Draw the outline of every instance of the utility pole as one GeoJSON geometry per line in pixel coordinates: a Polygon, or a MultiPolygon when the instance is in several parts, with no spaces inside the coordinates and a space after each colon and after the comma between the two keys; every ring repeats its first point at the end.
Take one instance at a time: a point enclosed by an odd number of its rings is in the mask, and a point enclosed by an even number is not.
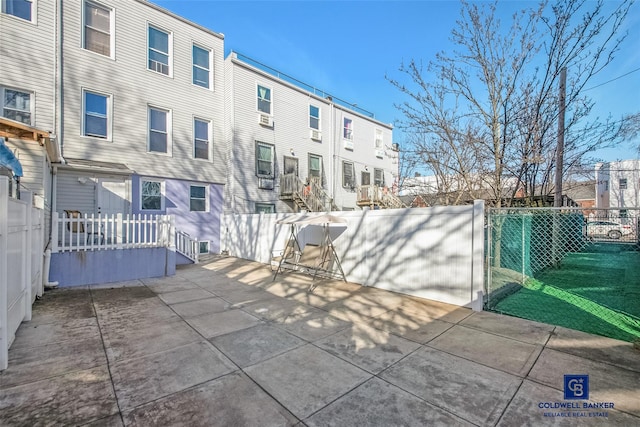
{"type": "Polygon", "coordinates": [[[565,119],[566,77],[566,68],[562,68],[560,73],[559,96],[559,106],[558,129],[557,141],[556,164],[555,186],[554,207],[562,207],[562,186],[563,172],[564,150],[565,119]]]}

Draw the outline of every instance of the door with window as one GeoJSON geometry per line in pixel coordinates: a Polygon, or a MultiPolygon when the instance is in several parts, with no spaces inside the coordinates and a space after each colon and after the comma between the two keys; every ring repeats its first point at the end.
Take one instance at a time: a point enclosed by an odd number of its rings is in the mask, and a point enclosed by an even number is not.
{"type": "MultiPolygon", "coordinates": [[[[103,216],[113,217],[119,213],[124,215],[128,213],[127,194],[127,184],[125,180],[111,179],[99,179],[96,188],[97,193],[96,200],[97,204],[95,212],[103,216]]],[[[114,223],[109,221],[100,226],[100,230],[90,230],[95,238],[99,238],[108,243],[115,242],[115,239],[119,239],[116,235],[120,233],[113,229],[114,223]]]]}
{"type": "Polygon", "coordinates": [[[287,175],[294,174],[297,178],[298,174],[298,159],[293,157],[284,156],[284,174],[287,175]]]}
{"type": "Polygon", "coordinates": [[[370,172],[366,172],[365,171],[361,172],[361,185],[364,186],[369,186],[370,184],[370,172]]]}

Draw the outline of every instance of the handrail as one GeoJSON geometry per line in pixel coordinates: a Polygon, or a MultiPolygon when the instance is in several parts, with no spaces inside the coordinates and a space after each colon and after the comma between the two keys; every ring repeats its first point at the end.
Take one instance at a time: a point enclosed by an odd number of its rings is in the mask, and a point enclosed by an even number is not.
{"type": "Polygon", "coordinates": [[[360,186],[357,190],[357,202],[363,204],[378,205],[387,208],[406,208],[407,206],[385,186],[371,185],[366,186],[360,186]]]}
{"type": "Polygon", "coordinates": [[[337,206],[322,187],[320,177],[312,177],[307,185],[294,174],[285,174],[280,176],[280,197],[291,197],[302,202],[308,211],[315,212],[322,212],[326,211],[337,210],[337,206]]]}
{"type": "Polygon", "coordinates": [[[191,260],[197,265],[199,261],[199,242],[197,238],[193,238],[188,234],[182,231],[176,230],[176,251],[191,260]]]}

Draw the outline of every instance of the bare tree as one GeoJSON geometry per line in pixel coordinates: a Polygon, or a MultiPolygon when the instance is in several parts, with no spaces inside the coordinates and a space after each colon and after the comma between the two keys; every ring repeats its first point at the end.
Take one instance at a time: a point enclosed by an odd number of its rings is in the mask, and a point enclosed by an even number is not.
{"type": "MultiPolygon", "coordinates": [[[[603,1],[597,3],[584,0],[560,0],[552,4],[544,2],[538,8],[523,10],[513,15],[511,22],[505,25],[497,17],[497,2],[490,5],[462,3],[461,17],[451,35],[456,49],[451,53],[441,53],[425,67],[415,60],[400,66],[401,78],[387,78],[391,83],[408,97],[397,107],[405,117],[398,126],[413,137],[416,153],[436,175],[454,174],[461,188],[473,195],[480,188],[489,192],[488,199],[509,205],[516,195],[550,194],[553,190],[557,128],[557,91],[560,72],[565,67],[569,76],[566,99],[565,150],[564,169],[569,173],[596,149],[617,143],[620,139],[620,126],[610,120],[587,120],[594,103],[584,95],[584,86],[610,64],[626,35],[619,33],[633,0],[624,0],[618,3],[612,12],[606,13],[603,1]]],[[[443,178],[443,184],[452,180],[443,178]]]]}

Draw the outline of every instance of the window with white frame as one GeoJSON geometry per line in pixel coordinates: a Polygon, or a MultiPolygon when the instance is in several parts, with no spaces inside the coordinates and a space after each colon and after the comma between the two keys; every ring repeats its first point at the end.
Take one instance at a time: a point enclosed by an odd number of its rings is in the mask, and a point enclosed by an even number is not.
{"type": "Polygon", "coordinates": [[[342,186],[345,188],[355,188],[356,183],[355,182],[355,176],[354,163],[346,161],[342,161],[342,186]]]}
{"type": "Polygon", "coordinates": [[[274,178],[274,153],[275,149],[274,145],[261,142],[256,142],[256,176],[263,178],[274,178]]]}
{"type": "Polygon", "coordinates": [[[190,212],[208,212],[207,193],[207,186],[199,185],[190,185],[190,212]]]}
{"type": "Polygon", "coordinates": [[[199,241],[199,253],[202,254],[208,254],[209,252],[209,241],[199,241]]]}
{"type": "Polygon", "coordinates": [[[318,155],[313,154],[309,154],[308,164],[309,168],[309,176],[313,177],[322,178],[322,157],[318,155]]]}
{"type": "Polygon", "coordinates": [[[383,134],[382,130],[376,128],[375,133],[375,138],[374,143],[375,149],[380,150],[384,149],[383,148],[383,134]]]}
{"type": "Polygon", "coordinates": [[[192,84],[200,86],[209,89],[211,86],[211,72],[212,54],[211,50],[203,48],[194,44],[192,45],[192,59],[193,63],[192,74],[192,84]]]}
{"type": "Polygon", "coordinates": [[[353,120],[345,117],[343,120],[343,138],[346,140],[352,141],[353,139],[353,120]]]}
{"type": "Polygon", "coordinates": [[[29,21],[33,21],[34,4],[33,0],[2,0],[2,12],[6,14],[10,15],[29,21]]]}
{"type": "Polygon", "coordinates": [[[374,168],[374,185],[381,187],[385,186],[384,173],[383,169],[374,168]]]}
{"type": "Polygon", "coordinates": [[[141,210],[164,210],[164,181],[148,180],[141,180],[141,203],[140,201],[141,210]]]}
{"type": "Polygon", "coordinates": [[[0,110],[2,117],[20,122],[31,126],[33,122],[33,117],[32,110],[33,106],[32,99],[32,93],[27,91],[20,90],[3,87],[0,87],[0,93],[1,97],[0,102],[1,110],[0,110]]]}
{"type": "Polygon", "coordinates": [[[311,129],[319,130],[320,128],[320,111],[319,107],[310,104],[309,109],[309,125],[311,129]]]}
{"type": "Polygon", "coordinates": [[[110,126],[109,120],[110,100],[110,96],[103,94],[86,90],[83,90],[83,118],[82,135],[98,138],[108,139],[110,126]]]}
{"type": "Polygon", "coordinates": [[[255,203],[255,212],[258,213],[275,213],[275,204],[261,203],[255,203]]]}
{"type": "Polygon", "coordinates": [[[195,118],[193,131],[194,133],[194,158],[209,160],[210,156],[210,144],[211,126],[211,122],[203,119],[195,118]]]}
{"type": "Polygon", "coordinates": [[[627,178],[620,178],[619,181],[619,189],[622,190],[627,189],[627,178]]]}
{"type": "Polygon", "coordinates": [[[261,85],[257,85],[257,107],[258,111],[267,114],[271,115],[271,89],[261,85]]]}
{"type": "Polygon", "coordinates": [[[111,56],[111,33],[112,9],[109,8],[92,1],[84,1],[84,21],[83,48],[105,56],[111,56]]]}
{"type": "Polygon", "coordinates": [[[148,151],[160,153],[169,153],[170,137],[170,112],[171,111],[153,107],[149,107],[149,134],[148,151]]]}
{"type": "Polygon", "coordinates": [[[148,69],[166,75],[170,75],[171,71],[171,44],[172,34],[150,25],[148,27],[148,69]]]}

